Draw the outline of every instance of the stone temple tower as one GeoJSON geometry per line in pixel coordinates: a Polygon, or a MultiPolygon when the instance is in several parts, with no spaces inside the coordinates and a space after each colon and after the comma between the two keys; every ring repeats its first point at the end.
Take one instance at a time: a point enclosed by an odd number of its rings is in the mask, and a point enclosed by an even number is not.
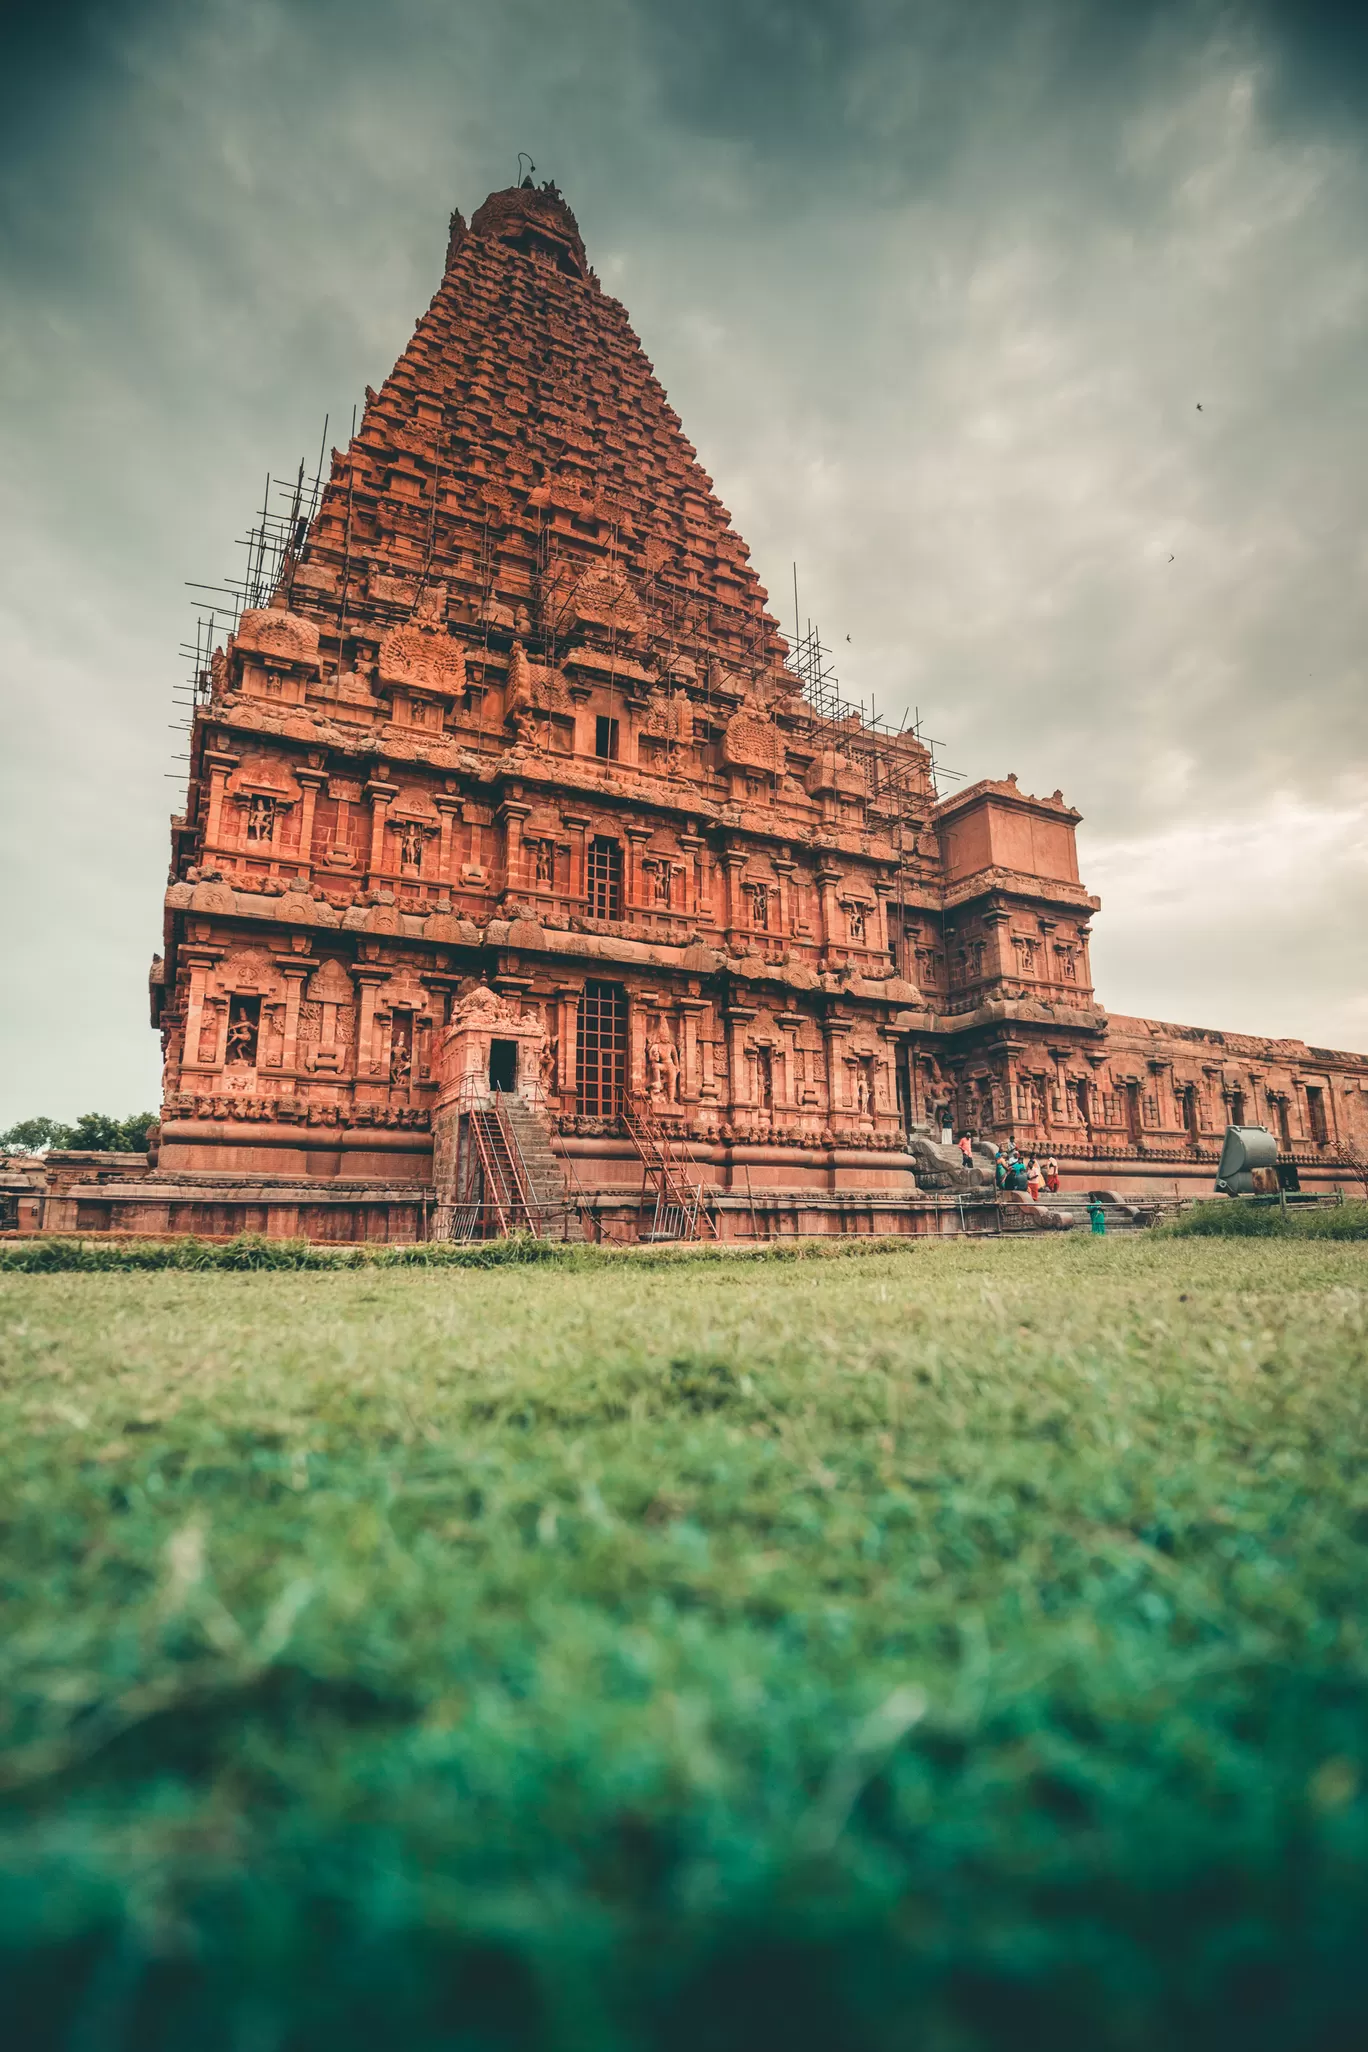
{"type": "MultiPolygon", "coordinates": [[[[242,615],[194,715],[186,811],[173,822],[172,872],[151,992],[166,1056],[157,1158],[135,1191],[100,1199],[112,1224],[393,1238],[421,1231],[434,1198],[433,1111],[452,1102],[452,1033],[503,1008],[480,1062],[534,1108],[547,1145],[603,1230],[637,1231],[663,1139],[715,1195],[719,1231],[744,1214],[746,1232],[914,1223],[948,1170],[936,1147],[942,1122],[1056,1154],[1074,1185],[1201,1181],[1237,1092],[1316,1167],[1365,1111],[1357,1057],[1107,1017],[1091,991],[1088,932],[1097,904],[1078,879],[1072,807],[993,780],[939,799],[928,749],[805,687],[741,541],[617,301],[599,287],[571,210],[554,187],[522,185],[453,220],[437,292],[288,547],[270,603],[242,615]]],[[[460,1088],[478,1066],[465,1033],[460,1088]]]]}

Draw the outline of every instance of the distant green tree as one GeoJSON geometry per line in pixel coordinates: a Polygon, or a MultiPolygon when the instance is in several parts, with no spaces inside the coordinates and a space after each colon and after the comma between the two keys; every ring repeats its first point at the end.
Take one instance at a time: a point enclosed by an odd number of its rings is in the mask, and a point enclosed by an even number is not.
{"type": "Polygon", "coordinates": [[[59,1143],[62,1147],[96,1151],[127,1152],[142,1152],[146,1150],[148,1129],[154,1121],[156,1115],[150,1112],[129,1115],[121,1120],[100,1113],[88,1112],[65,1130],[65,1138],[59,1143]]]}
{"type": "Polygon", "coordinates": [[[128,1153],[137,1153],[146,1151],[148,1129],[155,1122],[155,1113],[132,1114],[121,1120],[96,1112],[88,1112],[71,1125],[44,1117],[22,1120],[0,1135],[0,1150],[27,1153],[74,1149],[128,1153]]]}
{"type": "Polygon", "coordinates": [[[38,1153],[52,1147],[66,1145],[65,1138],[68,1128],[61,1123],[45,1117],[36,1117],[19,1121],[0,1135],[0,1150],[22,1153],[38,1153]]]}

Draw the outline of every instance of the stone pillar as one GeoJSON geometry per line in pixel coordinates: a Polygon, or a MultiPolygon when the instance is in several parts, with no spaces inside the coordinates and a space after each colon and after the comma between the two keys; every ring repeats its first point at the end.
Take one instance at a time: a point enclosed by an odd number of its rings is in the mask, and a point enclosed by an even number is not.
{"type": "Polygon", "coordinates": [[[221,957],[222,951],[217,949],[205,950],[182,949],[182,959],[190,969],[182,1054],[182,1070],[200,1068],[199,1043],[205,995],[205,985],[208,971],[221,957]]]}
{"type": "Polygon", "coordinates": [[[796,864],[790,861],[775,859],[773,865],[777,879],[778,919],[780,934],[787,936],[793,932],[796,922],[793,879],[796,872],[796,864]]]}
{"type": "Polygon", "coordinates": [[[850,1021],[826,1020],[822,1026],[825,1054],[828,1118],[849,1111],[843,1071],[843,1052],[845,1040],[851,1030],[850,1021]]]}
{"type": "Polygon", "coordinates": [[[229,1008],[228,998],[221,996],[213,997],[205,996],[201,1016],[201,1032],[207,1022],[214,1039],[213,1051],[208,1059],[201,1059],[197,1047],[196,1062],[201,1071],[221,1071],[224,1065],[226,1050],[226,1031],[229,1008]]]}
{"type": "Polygon", "coordinates": [[[285,1014],[283,1036],[282,1070],[287,1075],[296,1073],[298,1064],[298,1042],[299,1014],[304,982],[317,964],[314,960],[303,962],[293,959],[280,965],[286,984],[285,1014]]]}
{"type": "Polygon", "coordinates": [[[325,773],[319,770],[305,768],[294,771],[302,791],[297,858],[299,873],[306,877],[312,873],[312,850],[313,828],[317,799],[327,780],[325,773]]]}
{"type": "Polygon", "coordinates": [[[376,1003],[379,987],[388,980],[389,971],[358,968],[354,977],[360,988],[360,1002],[357,1035],[356,1076],[358,1081],[373,1080],[383,1075],[383,1066],[378,1059],[374,1043],[376,1003]]]}
{"type": "Polygon", "coordinates": [[[624,881],[624,914],[645,908],[643,860],[644,847],[650,836],[650,828],[627,826],[624,830],[628,851],[624,881]]]}
{"type": "Polygon", "coordinates": [[[647,1094],[645,1051],[645,1010],[629,990],[628,1000],[626,1082],[626,1092],[629,1098],[638,1098],[647,1094]]]}
{"type": "Polygon", "coordinates": [[[530,816],[532,808],[529,804],[511,799],[505,801],[499,809],[497,818],[504,831],[504,886],[506,890],[519,891],[525,885],[522,833],[523,822],[530,816]]]}
{"type": "Polygon", "coordinates": [[[731,1108],[749,1107],[751,1103],[744,1039],[746,1025],[756,1016],[754,1007],[734,1007],[727,1008],[726,1017],[728,1040],[728,1068],[729,1100],[731,1108]]]}
{"type": "Polygon", "coordinates": [[[582,909],[587,905],[587,830],[591,822],[587,816],[566,813],[561,815],[563,824],[571,835],[571,866],[570,889],[571,899],[582,909]]]}
{"type": "Polygon", "coordinates": [[[461,815],[461,799],[448,795],[436,795],[433,800],[440,817],[440,831],[438,855],[438,885],[441,890],[450,890],[452,886],[452,844],[454,827],[461,815]]]}
{"type": "Polygon", "coordinates": [[[706,1000],[699,998],[682,998],[677,1001],[680,1024],[681,1102],[697,1103],[701,1090],[698,1032],[700,1016],[708,1009],[706,1000]]]}
{"type": "Polygon", "coordinates": [[[562,986],[558,991],[558,1086],[563,1103],[568,1099],[573,1107],[577,1102],[577,1082],[578,1013],[581,993],[578,987],[562,986]]]}
{"type": "Polygon", "coordinates": [[[675,909],[692,916],[698,915],[702,902],[701,869],[703,842],[700,836],[689,833],[679,835],[678,839],[685,865],[683,873],[686,880],[683,891],[684,903],[675,909]]]}
{"type": "Polygon", "coordinates": [[[726,901],[725,906],[725,922],[728,941],[732,941],[739,933],[743,925],[740,878],[745,860],[744,854],[727,851],[722,858],[725,876],[726,901]]]}
{"type": "Polygon", "coordinates": [[[902,1044],[900,1059],[905,1060],[908,1085],[909,1122],[914,1126],[923,1122],[924,1118],[921,1072],[917,1043],[914,1039],[909,1039],[902,1044]]]}
{"type": "Polygon", "coordinates": [[[882,959],[891,961],[888,918],[888,897],[894,887],[890,881],[881,879],[875,882],[875,932],[871,940],[882,959]]]}
{"type": "Polygon", "coordinates": [[[981,916],[986,936],[986,952],[988,959],[988,972],[993,978],[1000,979],[1014,974],[1015,964],[1005,958],[1011,954],[1009,915],[1000,911],[989,911],[981,916]]]}
{"type": "Polygon", "coordinates": [[[716,1073],[716,1055],[715,1044],[716,1018],[712,1005],[708,1003],[702,1016],[706,1029],[703,1033],[699,1047],[699,1097],[701,1103],[716,1104],[720,1095],[718,1079],[716,1073]]]}
{"type": "Polygon", "coordinates": [[[1006,1100],[1008,1131],[1013,1138],[1020,1122],[1018,1111],[1018,1082],[1016,1058],[1023,1051],[1019,1044],[1004,1051],[1003,1065],[1004,1085],[1006,1100]]]}
{"type": "Polygon", "coordinates": [[[383,880],[386,874],[385,849],[385,837],[388,809],[397,794],[397,788],[393,785],[373,780],[366,786],[366,796],[371,800],[371,839],[366,880],[368,887],[373,887],[377,880],[383,880]]]}
{"type": "Polygon", "coordinates": [[[820,943],[824,956],[838,940],[844,940],[844,933],[837,933],[841,923],[839,908],[835,894],[842,877],[840,871],[823,863],[818,867],[816,878],[819,905],[820,943]]]}
{"type": "MultiPolygon", "coordinates": [[[[782,1102],[786,1109],[800,1110],[797,1074],[797,1056],[798,1040],[804,1021],[801,1012],[785,1011],[776,1014],[776,1021],[784,1036],[781,1044],[782,1102]]],[[[776,1109],[781,1101],[780,1085],[776,1078],[776,1109]]]]}
{"type": "Polygon", "coordinates": [[[223,807],[228,777],[240,761],[240,757],[225,750],[215,749],[205,751],[202,764],[210,779],[206,803],[202,860],[224,845],[223,807]]]}
{"type": "Polygon", "coordinates": [[[875,1096],[872,1110],[885,1117],[898,1117],[899,1109],[896,1076],[897,1046],[896,1039],[886,1028],[878,1030],[881,1050],[876,1063],[875,1096]]]}

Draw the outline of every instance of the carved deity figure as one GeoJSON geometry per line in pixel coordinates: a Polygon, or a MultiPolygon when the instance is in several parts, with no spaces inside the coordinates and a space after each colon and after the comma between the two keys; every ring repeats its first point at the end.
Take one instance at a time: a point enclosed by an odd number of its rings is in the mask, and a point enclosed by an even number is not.
{"type": "Polygon", "coordinates": [[[672,1040],[666,1035],[649,1041],[646,1051],[650,1080],[650,1095],[655,1102],[678,1103],[680,1093],[680,1077],[678,1052],[672,1040]]]}
{"type": "Polygon", "coordinates": [[[390,1064],[390,1081],[393,1086],[405,1086],[410,1080],[412,1064],[410,1050],[402,1043],[394,1048],[390,1064]]]}
{"type": "Polygon", "coordinates": [[[239,1016],[231,1021],[228,1028],[226,1042],[226,1061],[230,1064],[251,1065],[256,1059],[257,1027],[255,1021],[249,1016],[239,1016]]]}
{"type": "Polygon", "coordinates": [[[248,813],[246,835],[249,842],[270,842],[273,837],[277,801],[272,797],[256,795],[251,798],[248,813]]]}

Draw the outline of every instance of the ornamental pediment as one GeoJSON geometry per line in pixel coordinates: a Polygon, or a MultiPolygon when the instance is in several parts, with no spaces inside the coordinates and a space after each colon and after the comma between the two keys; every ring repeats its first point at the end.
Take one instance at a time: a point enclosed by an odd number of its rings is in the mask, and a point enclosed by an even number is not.
{"type": "Polygon", "coordinates": [[[300,797],[300,788],[287,763],[263,754],[254,754],[243,760],[228,782],[229,795],[244,801],[256,796],[273,798],[285,805],[293,804],[300,797]]]}
{"type": "Polygon", "coordinates": [[[806,773],[804,784],[809,795],[836,794],[855,797],[866,797],[868,793],[868,780],[863,769],[837,750],[823,750],[806,773]]]}
{"type": "Polygon", "coordinates": [[[394,823],[401,820],[418,822],[437,830],[440,823],[436,808],[423,787],[408,784],[400,789],[390,806],[388,816],[394,823]]]}
{"type": "Polygon", "coordinates": [[[238,624],[235,637],[237,649],[281,661],[315,667],[318,661],[319,628],[316,622],[277,607],[245,611],[238,624]]]}
{"type": "Polygon", "coordinates": [[[739,711],[728,720],[724,735],[724,758],[732,766],[756,769],[777,776],[784,774],[785,752],[779,730],[771,720],[757,712],[739,711]]]}
{"type": "Polygon", "coordinates": [[[641,724],[641,732],[648,736],[667,739],[676,743],[690,743],[693,737],[693,705],[687,691],[681,688],[673,691],[655,690],[651,692],[648,708],[641,724]]]}
{"type": "Polygon", "coordinates": [[[377,659],[381,685],[422,690],[449,697],[460,695],[466,688],[464,650],[445,629],[446,586],[437,584],[426,590],[411,620],[387,631],[381,640],[377,659]]]}
{"type": "Polygon", "coordinates": [[[571,602],[573,616],[581,631],[614,633],[634,638],[644,636],[649,628],[649,617],[630,581],[620,573],[605,570],[588,572],[576,585],[571,602]]]}

